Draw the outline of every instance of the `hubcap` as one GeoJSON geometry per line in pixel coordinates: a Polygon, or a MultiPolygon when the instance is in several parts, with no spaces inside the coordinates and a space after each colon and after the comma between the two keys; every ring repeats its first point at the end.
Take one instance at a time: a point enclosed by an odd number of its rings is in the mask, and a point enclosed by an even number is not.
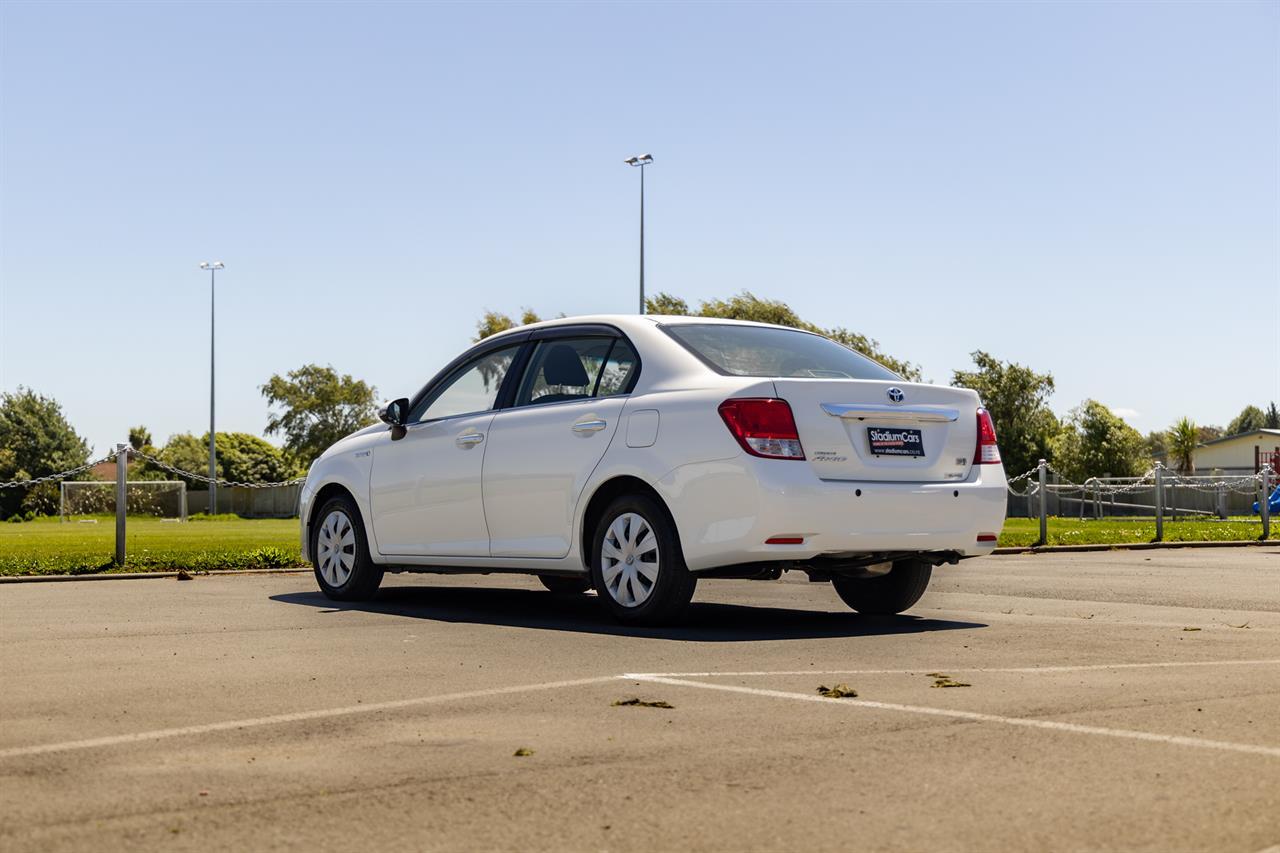
{"type": "Polygon", "coordinates": [[[607,590],[614,600],[625,607],[635,607],[644,603],[652,593],[659,574],[659,554],[657,537],[648,522],[640,515],[628,512],[618,516],[607,529],[602,545],[602,575],[607,590]]]}
{"type": "Polygon", "coordinates": [[[353,571],[355,560],[355,539],[353,526],[347,514],[340,510],[333,510],[325,518],[318,532],[317,541],[317,565],[325,581],[332,587],[340,587],[347,582],[353,571]]]}

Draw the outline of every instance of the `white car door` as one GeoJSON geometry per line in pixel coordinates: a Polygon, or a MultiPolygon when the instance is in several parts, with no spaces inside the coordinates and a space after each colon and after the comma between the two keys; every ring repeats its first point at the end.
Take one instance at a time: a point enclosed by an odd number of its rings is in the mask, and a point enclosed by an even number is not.
{"type": "Polygon", "coordinates": [[[488,435],[500,389],[521,345],[517,344],[484,354],[462,365],[418,403],[400,440],[389,439],[374,448],[370,482],[370,497],[377,548],[380,554],[415,556],[488,556],[489,540],[481,494],[481,479],[488,435]]]}
{"type": "Polygon", "coordinates": [[[586,482],[604,454],[617,429],[619,417],[636,374],[637,359],[628,342],[617,337],[566,337],[537,340],[511,407],[498,412],[489,429],[489,446],[485,454],[483,501],[490,534],[490,553],[496,557],[564,557],[569,553],[575,509],[586,482]]]}

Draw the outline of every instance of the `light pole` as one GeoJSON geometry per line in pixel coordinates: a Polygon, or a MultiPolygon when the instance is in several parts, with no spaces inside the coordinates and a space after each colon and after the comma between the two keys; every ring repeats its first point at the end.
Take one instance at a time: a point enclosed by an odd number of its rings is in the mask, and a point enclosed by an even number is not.
{"type": "Polygon", "coordinates": [[[640,168],[640,219],[639,242],[639,312],[642,316],[645,312],[644,249],[644,167],[652,163],[654,158],[649,154],[633,156],[623,161],[628,165],[640,168]]]}
{"type": "Polygon", "coordinates": [[[210,415],[209,448],[209,514],[216,515],[216,476],[215,421],[215,375],[214,371],[215,339],[214,335],[215,325],[215,292],[214,288],[216,271],[224,268],[223,261],[203,262],[199,265],[202,270],[207,269],[210,273],[210,297],[211,319],[210,328],[211,332],[210,347],[210,415]]]}

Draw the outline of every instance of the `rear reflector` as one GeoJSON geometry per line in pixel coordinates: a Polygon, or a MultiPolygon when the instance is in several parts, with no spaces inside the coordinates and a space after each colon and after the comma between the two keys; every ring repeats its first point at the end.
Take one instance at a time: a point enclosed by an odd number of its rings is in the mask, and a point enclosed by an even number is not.
{"type": "Polygon", "coordinates": [[[766,540],[765,544],[778,545],[794,545],[803,544],[805,537],[793,537],[779,536],[777,537],[772,537],[766,540]]]}
{"type": "Polygon", "coordinates": [[[997,535],[992,533],[982,533],[977,536],[977,542],[997,542],[997,535]]]}
{"type": "Polygon", "coordinates": [[[977,411],[977,443],[974,455],[974,464],[995,464],[1001,462],[994,424],[989,412],[984,408],[979,407],[977,411]]]}
{"type": "Polygon", "coordinates": [[[805,458],[792,412],[788,403],[784,400],[772,398],[730,398],[719,405],[718,411],[730,431],[745,451],[752,455],[765,458],[801,460],[805,458]]]}

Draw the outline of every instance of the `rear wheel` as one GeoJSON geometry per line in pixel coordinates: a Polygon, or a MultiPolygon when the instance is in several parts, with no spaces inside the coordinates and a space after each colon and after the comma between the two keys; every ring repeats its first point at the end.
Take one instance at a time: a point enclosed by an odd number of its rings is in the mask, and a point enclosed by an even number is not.
{"type": "Polygon", "coordinates": [[[538,575],[539,579],[543,586],[552,593],[565,595],[586,593],[591,587],[590,577],[571,577],[544,575],[538,575]]]}
{"type": "Polygon", "coordinates": [[[318,521],[311,533],[310,551],[315,569],[315,575],[322,592],[331,599],[355,601],[371,599],[375,594],[383,577],[383,567],[372,562],[359,512],[353,501],[348,496],[338,496],[327,501],[316,515],[318,521]]]}
{"type": "Polygon", "coordinates": [[[591,577],[598,594],[614,616],[624,623],[638,625],[658,625],[671,623],[682,616],[693,596],[697,581],[685,565],[674,526],[664,508],[646,495],[632,495],[618,498],[603,512],[592,539],[591,577]]]}
{"type": "Polygon", "coordinates": [[[868,578],[847,578],[837,577],[832,581],[836,592],[847,605],[859,613],[869,615],[888,615],[902,613],[916,604],[924,593],[931,578],[932,564],[918,559],[896,561],[891,571],[884,575],[868,578]]]}

